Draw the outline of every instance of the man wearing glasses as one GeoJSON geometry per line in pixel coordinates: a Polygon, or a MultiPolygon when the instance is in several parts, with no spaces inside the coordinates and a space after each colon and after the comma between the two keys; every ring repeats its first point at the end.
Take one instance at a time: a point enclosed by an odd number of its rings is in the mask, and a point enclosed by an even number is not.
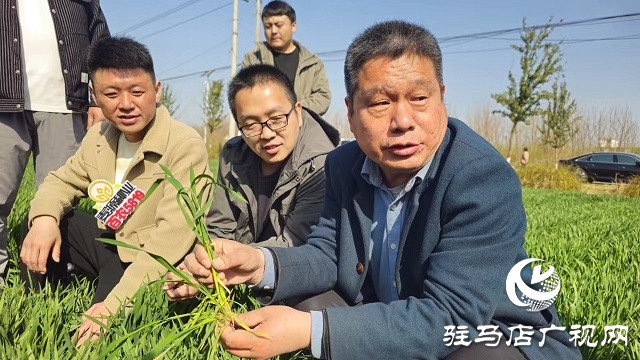
{"type": "Polygon", "coordinates": [[[317,223],[323,203],[325,182],[324,163],[326,154],[338,145],[340,137],[338,131],[317,115],[307,111],[297,99],[292,83],[283,72],[269,65],[257,65],[244,68],[230,82],[228,92],[229,106],[242,135],[229,140],[224,146],[219,163],[218,182],[240,193],[247,202],[241,201],[221,187],[217,187],[208,220],[209,231],[212,238],[232,239],[246,244],[257,243],[266,246],[288,247],[303,244],[312,226],[317,223]]]}
{"type": "Polygon", "coordinates": [[[247,203],[237,199],[221,187],[216,190],[208,220],[209,230],[212,237],[231,239],[244,243],[259,243],[264,246],[288,247],[303,244],[312,225],[317,223],[323,205],[325,180],[324,163],[326,154],[338,145],[340,137],[338,131],[318,116],[306,110],[297,99],[292,84],[284,73],[270,65],[257,65],[244,68],[230,82],[228,92],[229,106],[242,135],[230,140],[224,145],[219,165],[218,182],[241,193],[247,203]]]}
{"type": "MultiPolygon", "coordinates": [[[[279,247],[291,247],[303,244],[313,225],[318,222],[323,205],[325,192],[324,164],[326,155],[338,145],[340,140],[339,132],[318,115],[303,108],[293,89],[293,85],[284,73],[269,65],[254,65],[242,69],[229,83],[228,94],[229,106],[242,135],[230,139],[224,146],[219,162],[218,179],[219,183],[240,193],[246,202],[239,199],[220,186],[216,190],[207,222],[211,238],[231,239],[246,244],[258,243],[262,246],[279,247]]],[[[183,300],[195,295],[194,289],[180,283],[167,283],[165,289],[170,300],[183,300]]],[[[179,268],[186,269],[182,263],[179,268]]]]}
{"type": "MultiPolygon", "coordinates": [[[[207,221],[210,237],[234,240],[246,244],[274,247],[290,247],[304,244],[312,226],[318,223],[325,196],[325,180],[324,165],[326,155],[338,145],[340,140],[339,132],[314,112],[306,110],[298,99],[291,82],[283,72],[271,65],[252,65],[241,70],[231,81],[228,88],[228,103],[241,134],[229,140],[223,147],[220,157],[217,182],[225,186],[217,187],[207,221]],[[224,187],[228,187],[240,193],[246,202],[229,193],[224,187]]],[[[185,300],[195,295],[194,289],[180,283],[166,283],[165,288],[170,300],[185,300]]],[[[182,263],[178,268],[187,270],[182,263]]],[[[168,279],[178,280],[169,274],[168,279]]]]}

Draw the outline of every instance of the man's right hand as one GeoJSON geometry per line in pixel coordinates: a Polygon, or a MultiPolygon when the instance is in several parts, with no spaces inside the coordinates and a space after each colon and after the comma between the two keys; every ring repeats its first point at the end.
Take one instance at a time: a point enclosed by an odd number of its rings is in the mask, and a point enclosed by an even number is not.
{"type": "MultiPolygon", "coordinates": [[[[195,297],[197,295],[198,289],[188,285],[183,282],[181,278],[174,274],[170,272],[166,275],[166,280],[163,286],[163,288],[171,301],[179,301],[188,300],[195,297]]],[[[186,268],[184,262],[178,265],[177,269],[191,276],[192,276],[186,268]]]]}
{"type": "Polygon", "coordinates": [[[201,283],[211,287],[213,283],[211,268],[213,267],[218,273],[219,278],[226,285],[235,285],[245,283],[254,285],[260,282],[264,273],[265,263],[264,255],[262,250],[235,241],[224,239],[212,239],[215,257],[212,263],[209,259],[205,249],[202,245],[197,244],[193,252],[185,258],[184,263],[188,271],[201,283]]]}
{"type": "Polygon", "coordinates": [[[50,252],[52,257],[55,262],[60,262],[61,240],[61,234],[56,219],[50,216],[39,216],[33,220],[31,228],[26,236],[21,248],[20,257],[29,270],[42,274],[47,272],[46,266],[50,252]]]}

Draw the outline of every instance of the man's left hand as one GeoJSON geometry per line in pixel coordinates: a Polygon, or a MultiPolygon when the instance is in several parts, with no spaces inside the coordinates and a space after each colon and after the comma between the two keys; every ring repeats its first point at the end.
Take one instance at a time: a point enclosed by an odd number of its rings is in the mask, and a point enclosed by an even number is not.
{"type": "MultiPolygon", "coordinates": [[[[101,332],[104,332],[104,329],[92,319],[86,318],[83,323],[76,332],[73,339],[77,339],[76,346],[81,346],[86,340],[92,341],[98,338],[101,332]]],[[[101,321],[106,325],[106,319],[110,314],[103,302],[99,302],[90,307],[84,314],[92,317],[96,320],[101,321]]]]}
{"type": "Polygon", "coordinates": [[[281,354],[288,353],[302,349],[310,348],[311,340],[311,315],[307,312],[302,312],[286,306],[268,306],[243,314],[237,314],[238,319],[255,332],[251,333],[238,326],[225,328],[220,336],[220,340],[225,349],[230,353],[241,358],[267,359],[281,354]]]}
{"type": "Polygon", "coordinates": [[[87,130],[93,125],[100,122],[104,121],[106,119],[100,107],[94,106],[92,106],[88,108],[87,115],[87,130]]]}

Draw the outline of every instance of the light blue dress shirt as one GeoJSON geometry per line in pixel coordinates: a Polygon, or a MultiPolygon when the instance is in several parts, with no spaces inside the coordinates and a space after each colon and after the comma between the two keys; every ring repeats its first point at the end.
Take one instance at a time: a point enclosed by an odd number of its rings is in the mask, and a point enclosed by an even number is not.
{"type": "Polygon", "coordinates": [[[382,174],[379,166],[368,158],[366,158],[361,171],[362,178],[368,183],[374,187],[374,207],[369,253],[372,282],[378,300],[385,304],[398,299],[395,276],[396,263],[401,233],[406,213],[406,203],[407,195],[417,184],[423,180],[430,165],[430,161],[404,185],[393,188],[389,188],[384,184],[382,174]]]}

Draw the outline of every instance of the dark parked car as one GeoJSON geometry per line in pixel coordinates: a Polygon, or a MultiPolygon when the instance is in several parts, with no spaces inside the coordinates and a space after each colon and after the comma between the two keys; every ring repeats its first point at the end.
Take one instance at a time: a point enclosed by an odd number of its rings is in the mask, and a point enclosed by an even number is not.
{"type": "Polygon", "coordinates": [[[605,152],[603,153],[594,153],[583,155],[567,160],[559,160],[560,165],[570,166],[574,168],[577,175],[584,181],[603,181],[607,182],[618,181],[626,181],[633,176],[640,176],[640,155],[628,153],[612,152],[605,152]]]}

